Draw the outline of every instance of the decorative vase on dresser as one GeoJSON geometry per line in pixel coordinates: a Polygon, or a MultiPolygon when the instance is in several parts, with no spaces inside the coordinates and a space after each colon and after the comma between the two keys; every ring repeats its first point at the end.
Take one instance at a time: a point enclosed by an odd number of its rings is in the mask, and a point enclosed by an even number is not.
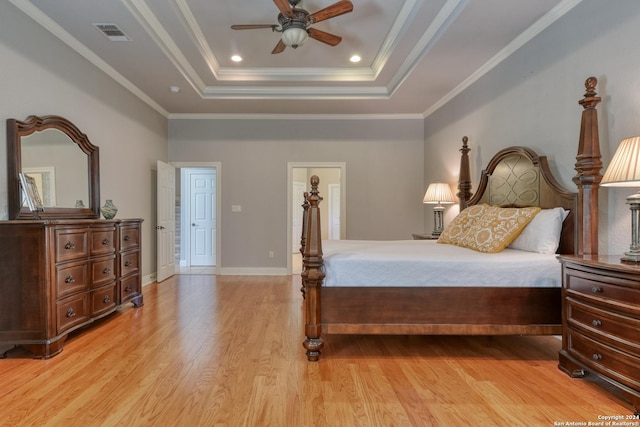
{"type": "Polygon", "coordinates": [[[608,256],[579,257],[567,256],[559,256],[562,267],[563,287],[562,291],[563,331],[563,342],[559,357],[559,368],[572,377],[583,377],[591,375],[633,406],[636,416],[640,411],[640,265],[621,263],[620,257],[608,256]]]}
{"type": "Polygon", "coordinates": [[[112,200],[111,199],[107,199],[105,203],[101,208],[101,212],[103,215],[105,219],[114,219],[118,211],[118,208],[114,205],[112,200]]]}
{"type": "MultiPolygon", "coordinates": [[[[138,308],[143,304],[141,280],[141,231],[142,219],[100,219],[100,189],[98,148],[90,143],[87,137],[69,121],[58,116],[30,116],[24,121],[7,119],[7,155],[9,220],[0,222],[0,349],[7,350],[0,358],[8,356],[12,347],[21,346],[31,351],[35,358],[47,359],[61,352],[68,334],[116,311],[127,302],[138,308]],[[62,177],[56,182],[58,201],[66,200],[67,206],[45,206],[43,211],[33,212],[23,205],[19,177],[23,166],[42,160],[54,163],[46,166],[64,169],[70,175],[67,182],[62,177]],[[83,153],[74,164],[69,164],[69,156],[43,156],[33,151],[37,146],[50,144],[56,149],[61,138],[70,146],[65,151],[77,149],[83,153]],[[35,140],[35,147],[22,151],[22,144],[32,145],[35,140]],[[53,138],[51,132],[65,134],[53,138]],[[88,207],[81,201],[88,200],[88,207]],[[55,159],[63,159],[56,164],[55,159]]],[[[90,328],[84,333],[92,333],[90,328]]]]}

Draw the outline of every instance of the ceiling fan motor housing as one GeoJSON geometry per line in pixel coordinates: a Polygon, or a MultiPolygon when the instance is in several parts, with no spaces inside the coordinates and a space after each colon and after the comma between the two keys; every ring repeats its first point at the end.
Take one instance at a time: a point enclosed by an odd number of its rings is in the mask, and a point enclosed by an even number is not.
{"type": "Polygon", "coordinates": [[[278,16],[278,21],[282,27],[282,32],[289,28],[299,28],[306,29],[308,22],[308,18],[309,12],[303,9],[295,8],[292,12],[290,16],[286,16],[281,13],[278,16]]]}

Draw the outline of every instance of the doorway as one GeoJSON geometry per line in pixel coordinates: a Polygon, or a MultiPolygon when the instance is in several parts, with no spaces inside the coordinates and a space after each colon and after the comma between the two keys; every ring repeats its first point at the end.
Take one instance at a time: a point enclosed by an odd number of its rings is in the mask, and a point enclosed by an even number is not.
{"type": "Polygon", "coordinates": [[[344,239],[346,235],[346,164],[341,162],[336,163],[306,162],[292,163],[288,163],[288,253],[292,255],[287,258],[287,271],[291,274],[298,274],[301,270],[300,238],[302,230],[303,193],[310,190],[309,178],[316,174],[320,179],[319,191],[325,202],[320,205],[322,239],[344,239]]]}
{"type": "Polygon", "coordinates": [[[179,171],[176,175],[176,205],[176,241],[175,254],[179,272],[186,274],[218,274],[220,263],[220,203],[220,163],[186,163],[172,163],[179,171]]]}

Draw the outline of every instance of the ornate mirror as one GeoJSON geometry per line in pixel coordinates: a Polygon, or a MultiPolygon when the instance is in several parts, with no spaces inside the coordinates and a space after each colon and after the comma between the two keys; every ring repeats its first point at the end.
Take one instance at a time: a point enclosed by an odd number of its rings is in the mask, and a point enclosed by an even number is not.
{"type": "Polygon", "coordinates": [[[13,119],[7,119],[7,155],[9,219],[33,219],[36,214],[30,210],[20,183],[20,175],[24,174],[35,185],[44,210],[36,213],[38,218],[50,218],[95,219],[100,217],[99,151],[73,123],[62,117],[50,115],[50,116],[29,116],[24,122],[13,119]]]}

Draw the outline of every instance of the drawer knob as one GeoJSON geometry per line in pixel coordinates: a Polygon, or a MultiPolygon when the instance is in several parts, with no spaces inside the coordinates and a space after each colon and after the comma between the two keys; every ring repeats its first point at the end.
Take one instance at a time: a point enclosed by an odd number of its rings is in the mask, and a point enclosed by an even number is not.
{"type": "Polygon", "coordinates": [[[599,320],[598,319],[594,319],[592,322],[592,324],[593,326],[598,327],[602,325],[602,322],[599,320]]]}
{"type": "Polygon", "coordinates": [[[70,250],[70,249],[74,249],[75,248],[75,244],[74,244],[70,241],[68,241],[65,246],[65,249],[70,250]]]}
{"type": "Polygon", "coordinates": [[[111,269],[107,267],[107,269],[106,267],[103,271],[103,274],[109,274],[111,273],[111,269]]]}
{"type": "Polygon", "coordinates": [[[131,266],[131,261],[127,260],[124,265],[127,267],[131,266]]]}
{"type": "Polygon", "coordinates": [[[105,295],[103,299],[103,302],[106,304],[110,303],[111,301],[110,297],[108,296],[110,295],[105,295]]]}
{"type": "Polygon", "coordinates": [[[68,275],[65,279],[65,283],[73,283],[75,282],[75,278],[71,275],[68,275]]]}
{"type": "Polygon", "coordinates": [[[602,359],[602,355],[601,355],[597,353],[596,353],[592,355],[593,360],[600,360],[602,359]]]}
{"type": "Polygon", "coordinates": [[[66,316],[69,318],[75,317],[76,314],[72,307],[71,307],[69,308],[68,308],[66,316]]]}
{"type": "Polygon", "coordinates": [[[125,292],[131,292],[132,290],[132,288],[128,286],[125,288],[125,292]]]}
{"type": "Polygon", "coordinates": [[[125,235],[123,239],[125,241],[130,241],[131,239],[132,238],[128,235],[125,235]]]}
{"type": "Polygon", "coordinates": [[[102,241],[103,246],[104,244],[105,246],[110,244],[110,240],[106,238],[102,241]]]}
{"type": "Polygon", "coordinates": [[[592,286],[592,292],[595,293],[602,293],[602,291],[603,291],[601,287],[594,286],[593,288],[592,286]]]}

